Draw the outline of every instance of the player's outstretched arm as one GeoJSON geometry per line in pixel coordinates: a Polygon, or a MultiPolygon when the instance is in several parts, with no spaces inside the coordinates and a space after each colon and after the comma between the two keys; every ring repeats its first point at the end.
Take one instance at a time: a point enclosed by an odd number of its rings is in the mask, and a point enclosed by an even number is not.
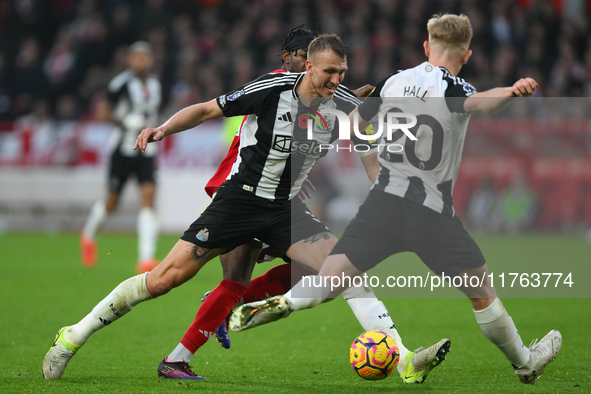
{"type": "Polygon", "coordinates": [[[181,110],[174,115],[162,125],[156,128],[147,128],[142,130],[135,143],[134,149],[139,149],[144,152],[148,143],[161,140],[169,135],[187,130],[197,126],[205,121],[216,118],[222,117],[223,113],[215,99],[210,101],[193,105],[185,108],[181,110]]]}
{"type": "Polygon", "coordinates": [[[501,87],[495,88],[482,92],[474,93],[465,100],[464,105],[464,109],[468,112],[472,113],[476,112],[493,113],[498,112],[509,104],[514,97],[522,97],[532,95],[538,86],[538,83],[533,79],[528,77],[517,80],[511,87],[501,87]]]}

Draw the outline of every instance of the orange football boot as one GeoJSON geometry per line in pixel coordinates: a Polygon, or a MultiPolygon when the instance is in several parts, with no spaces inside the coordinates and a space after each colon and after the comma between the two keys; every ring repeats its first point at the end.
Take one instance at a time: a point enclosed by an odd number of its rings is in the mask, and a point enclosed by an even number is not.
{"type": "Polygon", "coordinates": [[[82,233],[80,237],[81,258],[82,264],[87,268],[93,268],[97,261],[97,244],[93,239],[89,238],[82,233]]]}

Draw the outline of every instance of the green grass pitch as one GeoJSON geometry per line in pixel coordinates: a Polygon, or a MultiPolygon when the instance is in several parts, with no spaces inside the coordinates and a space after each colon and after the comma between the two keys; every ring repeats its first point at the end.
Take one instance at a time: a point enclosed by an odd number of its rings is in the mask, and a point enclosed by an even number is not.
{"type": "MultiPolygon", "coordinates": [[[[221,268],[214,259],[192,280],[163,297],[140,305],[124,318],[94,335],[72,360],[60,381],[45,381],[41,374],[41,364],[58,328],[75,323],[120,282],[134,274],[136,243],[134,235],[105,234],[100,237],[100,261],[94,269],[88,271],[79,264],[78,235],[0,234],[1,261],[0,268],[0,346],[1,351],[0,392],[177,392],[189,390],[204,392],[385,392],[398,391],[457,392],[591,392],[591,312],[588,298],[562,298],[540,299],[509,298],[502,300],[515,321],[526,344],[555,327],[563,333],[563,351],[534,386],[520,384],[505,359],[481,334],[467,300],[460,298],[383,298],[408,348],[431,345],[444,336],[452,340],[452,352],[423,385],[404,385],[396,375],[378,382],[364,381],[356,376],[348,363],[349,345],[362,330],[345,302],[340,299],[314,309],[297,313],[284,320],[248,331],[231,334],[232,348],[226,351],[211,339],[190,362],[194,370],[209,380],[191,382],[167,380],[157,377],[156,366],[176,345],[193,318],[204,292],[213,288],[221,279],[221,268]]],[[[476,237],[492,268],[498,260],[513,268],[527,260],[549,258],[557,267],[571,259],[579,259],[588,266],[591,261],[591,245],[574,236],[558,235],[476,237]]],[[[160,256],[172,247],[177,237],[162,237],[159,242],[160,256]]],[[[268,263],[256,266],[255,275],[263,272],[272,265],[268,263]]],[[[591,276],[573,278],[579,282],[591,281],[591,276]]],[[[413,257],[401,255],[396,257],[402,262],[413,257]]]]}

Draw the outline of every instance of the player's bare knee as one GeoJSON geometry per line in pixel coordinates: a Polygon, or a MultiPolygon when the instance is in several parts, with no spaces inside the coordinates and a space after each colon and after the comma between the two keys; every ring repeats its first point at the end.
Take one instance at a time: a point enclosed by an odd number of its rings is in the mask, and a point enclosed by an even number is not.
{"type": "Polygon", "coordinates": [[[473,310],[478,311],[479,311],[483,310],[487,308],[493,303],[495,298],[470,298],[470,300],[472,304],[473,310]]]}
{"type": "Polygon", "coordinates": [[[160,273],[155,270],[148,274],[146,281],[146,284],[148,291],[152,297],[156,298],[169,292],[174,286],[171,280],[164,275],[160,275],[160,273]]]}

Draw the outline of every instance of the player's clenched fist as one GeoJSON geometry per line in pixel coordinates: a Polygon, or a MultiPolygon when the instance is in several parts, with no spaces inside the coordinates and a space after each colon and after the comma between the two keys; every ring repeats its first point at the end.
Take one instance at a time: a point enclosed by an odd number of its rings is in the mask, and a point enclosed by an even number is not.
{"type": "Polygon", "coordinates": [[[144,153],[148,143],[161,140],[164,136],[164,130],[160,129],[147,128],[142,130],[142,132],[138,136],[134,145],[134,150],[139,149],[144,153]]]}
{"type": "Polygon", "coordinates": [[[535,90],[538,86],[538,83],[533,79],[528,77],[526,78],[522,78],[515,82],[512,88],[512,95],[516,97],[520,97],[525,96],[532,95],[535,90]]]}

